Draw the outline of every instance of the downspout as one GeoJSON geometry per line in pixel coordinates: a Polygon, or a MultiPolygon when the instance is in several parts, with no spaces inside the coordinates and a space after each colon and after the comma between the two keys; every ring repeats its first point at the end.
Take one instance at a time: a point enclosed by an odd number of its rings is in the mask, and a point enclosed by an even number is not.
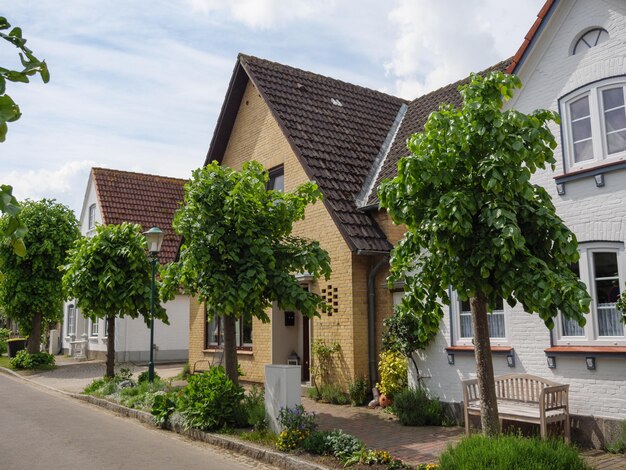
{"type": "Polygon", "coordinates": [[[377,275],[381,269],[388,264],[388,254],[384,257],[373,267],[368,276],[368,283],[367,287],[368,295],[368,353],[369,365],[370,385],[371,389],[375,386],[377,374],[376,347],[376,289],[375,282],[377,275]]]}

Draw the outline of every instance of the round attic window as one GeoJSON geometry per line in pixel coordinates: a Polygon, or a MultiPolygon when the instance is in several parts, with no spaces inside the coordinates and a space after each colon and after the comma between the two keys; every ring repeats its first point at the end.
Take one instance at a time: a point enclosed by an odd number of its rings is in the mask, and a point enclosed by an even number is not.
{"type": "Polygon", "coordinates": [[[580,52],[583,52],[609,39],[609,34],[605,29],[601,28],[593,28],[584,33],[576,42],[574,46],[572,54],[574,55],[580,52]]]}

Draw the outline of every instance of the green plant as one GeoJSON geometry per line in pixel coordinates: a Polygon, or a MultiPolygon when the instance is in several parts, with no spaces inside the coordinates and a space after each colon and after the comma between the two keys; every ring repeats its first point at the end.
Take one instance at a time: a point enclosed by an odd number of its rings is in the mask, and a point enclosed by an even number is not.
{"type": "Polygon", "coordinates": [[[130,408],[151,409],[155,398],[155,394],[159,392],[164,391],[166,387],[166,383],[159,379],[155,379],[155,381],[151,383],[146,380],[133,386],[122,388],[119,393],[119,403],[130,408]]]}
{"type": "Polygon", "coordinates": [[[327,436],[332,433],[329,431],[314,431],[309,434],[302,442],[300,446],[302,449],[311,454],[318,455],[324,455],[329,452],[329,448],[325,440],[327,436]]]}
{"type": "Polygon", "coordinates": [[[319,390],[316,388],[308,388],[307,390],[307,394],[308,398],[313,399],[311,400],[319,401],[321,397],[319,390]]]}
{"type": "Polygon", "coordinates": [[[611,439],[607,439],[605,443],[605,447],[608,452],[613,453],[623,453],[626,449],[626,421],[622,421],[620,431],[617,436],[616,436],[611,439]]]}
{"type": "Polygon", "coordinates": [[[339,459],[344,462],[354,454],[365,448],[364,443],[357,438],[340,430],[335,430],[325,437],[325,443],[330,453],[339,459]]]}
{"type": "Polygon", "coordinates": [[[499,469],[516,470],[539,469],[562,470],[591,470],[590,466],[581,459],[576,449],[560,440],[549,440],[529,439],[510,435],[491,438],[480,435],[473,435],[463,439],[454,447],[450,446],[439,458],[440,470],[468,470],[499,469]]]}
{"type": "Polygon", "coordinates": [[[443,409],[439,399],[431,399],[426,391],[421,388],[407,388],[395,394],[392,409],[393,413],[398,417],[401,424],[408,426],[441,425],[443,421],[443,409]]]}
{"type": "Polygon", "coordinates": [[[267,429],[269,423],[266,414],[265,407],[264,390],[255,384],[249,392],[244,397],[241,404],[245,414],[246,422],[245,424],[252,426],[257,431],[263,431],[267,429]]]}
{"type": "Polygon", "coordinates": [[[7,342],[10,336],[10,330],[9,330],[5,328],[0,328],[0,355],[1,355],[6,353],[8,348],[7,346],[7,342]]]}
{"type": "Polygon", "coordinates": [[[50,354],[42,352],[31,354],[26,350],[19,351],[15,357],[10,360],[11,366],[16,369],[33,369],[45,366],[52,366],[55,362],[54,356],[50,354]]]}
{"type": "Polygon", "coordinates": [[[314,357],[313,365],[311,368],[311,375],[314,387],[316,388],[317,393],[321,398],[321,385],[327,382],[334,355],[341,351],[340,343],[334,342],[328,346],[323,339],[316,339],[311,346],[314,357]]]}
{"type": "Polygon", "coordinates": [[[233,382],[226,375],[222,366],[214,367],[204,373],[191,376],[187,386],[182,389],[178,402],[178,410],[183,417],[184,425],[189,428],[196,428],[204,430],[215,430],[236,424],[238,410],[241,406],[240,404],[244,396],[243,388],[233,382]]]}
{"type": "Polygon", "coordinates": [[[170,417],[176,410],[176,398],[175,393],[171,392],[169,393],[155,394],[150,413],[153,415],[155,423],[162,428],[166,428],[169,422],[170,417]]]}
{"type": "Polygon", "coordinates": [[[278,436],[274,433],[268,430],[254,430],[242,432],[239,436],[242,440],[253,442],[269,446],[273,445],[277,442],[278,436]]]}
{"type": "Polygon", "coordinates": [[[357,464],[368,465],[380,464],[383,465],[388,465],[392,463],[393,459],[390,453],[385,450],[377,450],[362,448],[344,461],[344,466],[346,467],[357,464]]]}
{"type": "Polygon", "coordinates": [[[280,450],[284,452],[288,452],[297,448],[304,440],[308,435],[305,431],[298,429],[284,429],[278,436],[276,442],[276,447],[280,450]]]}
{"type": "Polygon", "coordinates": [[[377,385],[379,392],[391,398],[397,393],[406,388],[408,383],[407,366],[407,359],[403,354],[390,350],[383,350],[380,354],[379,369],[380,381],[377,385]]]}
{"type": "Polygon", "coordinates": [[[365,377],[361,376],[349,385],[348,393],[352,406],[360,406],[364,405],[367,399],[369,391],[369,383],[365,377]]]}
{"type": "Polygon", "coordinates": [[[320,386],[321,399],[331,404],[344,405],[348,403],[348,398],[339,385],[332,383],[328,383],[320,386]]]}
{"type": "MultiPolygon", "coordinates": [[[[139,383],[147,382],[149,378],[149,371],[144,371],[139,374],[137,381],[139,383]]],[[[154,380],[160,380],[160,377],[155,371],[154,376],[154,380]]]]}
{"type": "Polygon", "coordinates": [[[115,381],[119,382],[124,381],[133,381],[132,378],[132,370],[129,368],[120,368],[118,372],[113,377],[115,381]]]}

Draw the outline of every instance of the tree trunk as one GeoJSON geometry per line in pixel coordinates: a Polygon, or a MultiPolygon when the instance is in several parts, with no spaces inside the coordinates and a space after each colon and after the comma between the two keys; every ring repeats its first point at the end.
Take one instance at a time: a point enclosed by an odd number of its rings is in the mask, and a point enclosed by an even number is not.
{"type": "Polygon", "coordinates": [[[221,318],[223,319],[224,333],[224,364],[226,375],[236,384],[238,384],[239,376],[238,378],[237,355],[236,332],[236,320],[234,316],[229,315],[225,315],[221,318]]]}
{"type": "Polygon", "coordinates": [[[115,366],[115,315],[107,315],[107,349],[106,372],[105,377],[113,378],[115,374],[114,366],[115,366]]]}
{"type": "Polygon", "coordinates": [[[492,359],[488,326],[487,309],[486,299],[483,293],[479,291],[470,300],[474,338],[475,354],[478,384],[480,392],[481,412],[481,421],[483,432],[487,437],[496,437],[499,433],[499,422],[492,359]]]}
{"type": "Polygon", "coordinates": [[[41,312],[35,312],[32,320],[31,331],[28,340],[27,350],[29,354],[34,354],[40,352],[41,344],[41,338],[42,316],[41,312]]]}

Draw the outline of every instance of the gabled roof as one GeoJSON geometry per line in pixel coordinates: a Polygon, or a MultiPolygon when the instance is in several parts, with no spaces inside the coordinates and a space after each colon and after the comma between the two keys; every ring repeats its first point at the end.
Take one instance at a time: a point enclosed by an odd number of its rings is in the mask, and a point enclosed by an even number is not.
{"type": "Polygon", "coordinates": [[[215,160],[221,163],[247,82],[250,79],[265,101],[310,179],[316,181],[324,195],[325,204],[351,249],[355,251],[390,251],[391,245],[380,228],[369,214],[358,211],[355,201],[386,138],[405,100],[376,91],[269,61],[240,54],[231,81],[205,163],[215,160]]]}
{"type": "Polygon", "coordinates": [[[124,221],[141,225],[143,230],[156,226],[165,232],[165,236],[159,256],[159,262],[165,263],[174,261],[180,244],[180,237],[173,231],[172,224],[175,211],[182,205],[184,195],[183,186],[187,181],[182,179],[101,168],[92,168],[92,175],[103,224],[120,224],[124,221]]]}
{"type": "MultiPolygon", "coordinates": [[[[397,176],[397,166],[400,159],[408,154],[407,141],[412,134],[423,131],[426,121],[431,113],[435,111],[443,104],[450,104],[458,108],[462,103],[462,99],[458,90],[459,86],[469,83],[468,77],[417,98],[410,103],[395,138],[379,171],[375,182],[372,186],[365,207],[378,207],[378,198],[376,189],[383,180],[397,176]]],[[[512,59],[507,59],[479,73],[483,75],[495,70],[505,71],[512,59]]]]}

